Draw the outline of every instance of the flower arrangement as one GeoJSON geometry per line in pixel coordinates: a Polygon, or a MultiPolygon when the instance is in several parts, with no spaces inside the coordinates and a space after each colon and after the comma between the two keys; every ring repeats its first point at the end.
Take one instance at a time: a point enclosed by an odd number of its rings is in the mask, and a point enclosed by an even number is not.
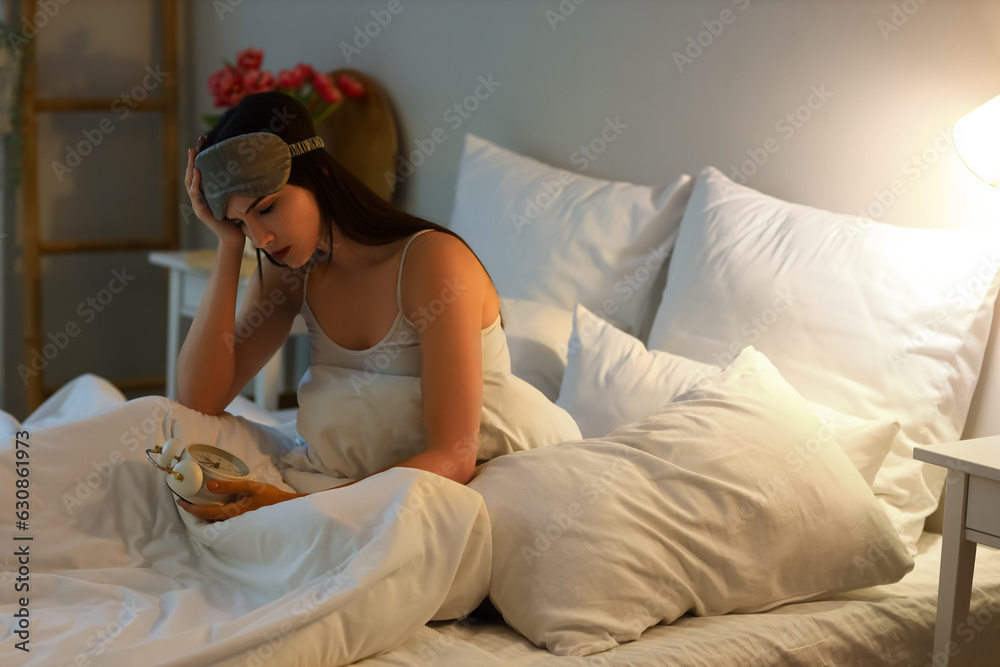
{"type": "MultiPolygon", "coordinates": [[[[224,67],[210,75],[207,80],[208,87],[214,98],[214,106],[227,108],[236,104],[246,95],[259,92],[276,90],[298,99],[309,110],[314,126],[318,124],[339,107],[345,95],[349,97],[361,97],[366,91],[360,82],[346,74],[341,74],[335,83],[330,76],[306,64],[300,63],[293,68],[280,70],[276,78],[272,72],[260,69],[264,55],[262,50],[249,47],[237,55],[236,65],[224,60],[224,67]]],[[[211,128],[217,123],[222,114],[206,114],[203,118],[211,128]]]]}

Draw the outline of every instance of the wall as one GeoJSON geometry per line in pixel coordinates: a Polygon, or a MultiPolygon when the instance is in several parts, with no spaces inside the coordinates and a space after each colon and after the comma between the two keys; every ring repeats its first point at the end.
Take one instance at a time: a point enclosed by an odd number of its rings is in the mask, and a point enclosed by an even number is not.
{"type": "MultiPolygon", "coordinates": [[[[502,146],[549,163],[599,177],[659,184],[711,164],[745,179],[750,186],[782,198],[835,211],[865,214],[896,225],[968,228],[994,224],[1000,212],[998,194],[967,171],[948,143],[953,121],[1000,92],[1000,2],[966,0],[612,0],[359,0],[348,2],[221,0],[188,4],[190,74],[189,141],[201,131],[197,118],[212,110],[205,77],[247,45],[265,49],[264,67],[275,71],[300,61],[331,69],[348,66],[364,70],[382,83],[395,106],[404,153],[422,164],[399,186],[398,203],[416,214],[447,224],[464,133],[472,131],[502,146]],[[609,118],[623,129],[593,160],[581,158],[580,148],[598,139],[609,118]],[[481,77],[499,84],[484,100],[473,100],[481,77]],[[465,101],[471,110],[462,117],[449,110],[465,101]],[[427,143],[437,127],[444,132],[444,143],[427,143]]],[[[163,339],[153,332],[123,348],[134,360],[159,359],[163,339]]],[[[98,51],[93,33],[82,29],[65,34],[81,55],[98,51]]],[[[204,228],[185,229],[190,246],[213,246],[215,238],[204,228]]]]}
{"type": "Polygon", "coordinates": [[[472,131],[508,148],[563,167],[578,169],[573,153],[599,136],[607,119],[619,119],[628,128],[586,167],[589,175],[648,183],[663,182],[712,164],[728,173],[744,168],[749,185],[780,197],[837,211],[868,213],[890,223],[928,227],[984,225],[998,199],[965,169],[946,142],[952,122],[1000,92],[1000,3],[963,0],[885,1],[859,0],[679,0],[655,2],[634,0],[499,0],[400,0],[398,14],[388,13],[389,0],[332,3],[243,1],[220,16],[209,2],[194,7],[193,29],[195,104],[206,109],[210,103],[202,81],[221,61],[249,44],[265,49],[264,66],[277,69],[301,62],[362,68],[383,83],[395,103],[406,153],[414,150],[440,127],[447,137],[403,185],[400,200],[409,210],[442,222],[448,221],[463,134],[472,131]],[[467,118],[448,122],[448,109],[474,93],[482,76],[500,84],[467,118]],[[761,166],[745,162],[771,137],[778,147],[761,166]],[[883,213],[876,204],[898,179],[906,188],[883,213]],[[357,41],[361,51],[345,58],[343,45],[357,41]],[[374,35],[367,45],[356,36],[367,28],[374,35]],[[384,27],[374,23],[373,12],[389,18],[384,27]],[[787,113],[809,120],[785,122],[787,113]]]}

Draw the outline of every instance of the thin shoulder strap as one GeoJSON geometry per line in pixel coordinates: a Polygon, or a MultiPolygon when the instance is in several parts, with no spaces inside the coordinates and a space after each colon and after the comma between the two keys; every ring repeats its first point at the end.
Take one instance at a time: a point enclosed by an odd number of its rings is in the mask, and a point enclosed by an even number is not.
{"type": "Polygon", "coordinates": [[[425,232],[435,231],[431,229],[425,229],[417,232],[410,237],[407,241],[402,252],[397,279],[397,304],[400,311],[402,313],[401,294],[401,281],[403,266],[405,260],[405,256],[410,244],[416,237],[425,232]]]}

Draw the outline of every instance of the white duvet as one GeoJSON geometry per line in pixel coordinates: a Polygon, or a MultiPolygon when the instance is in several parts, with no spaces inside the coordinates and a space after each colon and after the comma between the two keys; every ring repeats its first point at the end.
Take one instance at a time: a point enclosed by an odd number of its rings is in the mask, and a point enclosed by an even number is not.
{"type": "Polygon", "coordinates": [[[23,425],[0,412],[0,541],[0,651],[4,665],[283,665],[342,665],[399,646],[430,620],[460,618],[475,609],[488,590],[491,557],[490,528],[482,498],[471,489],[417,469],[391,469],[344,489],[332,489],[250,512],[221,523],[204,523],[179,508],[161,473],[146,460],[144,450],[163,443],[165,418],[185,441],[218,444],[248,461],[254,477],[291,491],[270,461],[295,443],[280,431],[227,414],[210,418],[159,396],[126,401],[91,375],[67,385],[23,425]],[[16,525],[15,494],[19,478],[27,483],[26,530],[16,525]],[[16,475],[19,461],[27,476],[16,475]],[[25,446],[16,446],[18,430],[25,446]]]}

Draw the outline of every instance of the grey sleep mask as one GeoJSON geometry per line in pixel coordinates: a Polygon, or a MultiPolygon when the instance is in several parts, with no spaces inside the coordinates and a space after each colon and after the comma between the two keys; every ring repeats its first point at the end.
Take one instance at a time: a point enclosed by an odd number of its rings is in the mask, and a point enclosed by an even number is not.
{"type": "Polygon", "coordinates": [[[228,199],[232,195],[265,196],[277,192],[287,183],[291,169],[291,157],[325,146],[323,139],[316,136],[289,145],[278,135],[268,132],[253,132],[228,138],[198,153],[195,159],[195,168],[200,169],[202,194],[215,218],[224,220],[228,199]]]}

